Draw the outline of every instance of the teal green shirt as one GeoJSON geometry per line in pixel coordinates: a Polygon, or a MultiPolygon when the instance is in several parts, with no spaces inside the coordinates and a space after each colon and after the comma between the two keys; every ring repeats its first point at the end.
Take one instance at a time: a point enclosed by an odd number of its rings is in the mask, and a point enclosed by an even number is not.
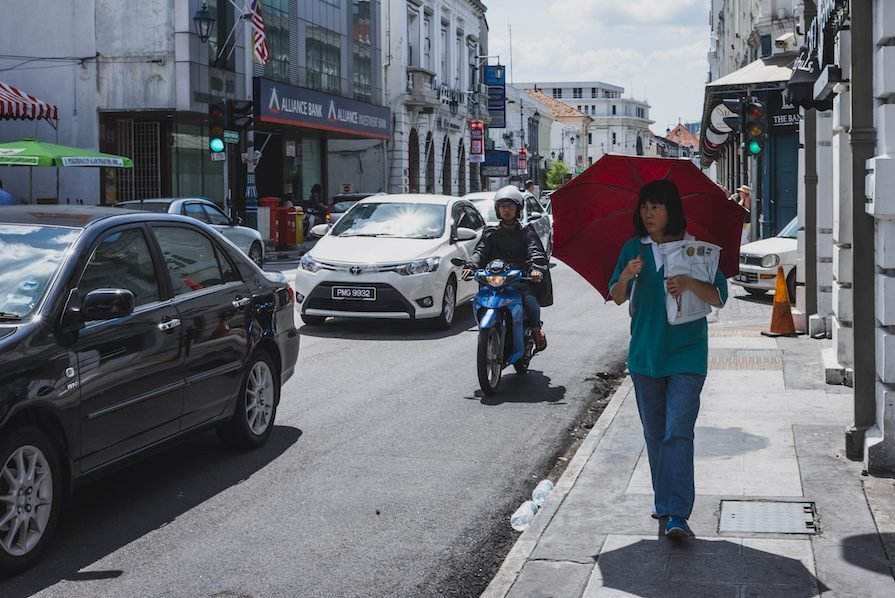
{"type": "MultiPolygon", "coordinates": [[[[653,377],[665,377],[676,374],[688,374],[707,375],[708,345],[707,323],[705,318],[674,326],[670,325],[667,320],[665,298],[664,266],[657,271],[651,245],[636,237],[625,242],[609,284],[610,288],[615,284],[629,261],[639,256],[643,259],[643,266],[636,280],[636,287],[631,305],[634,310],[631,323],[631,338],[628,354],[628,369],[632,372],[653,377]]],[[[719,268],[714,280],[714,285],[718,290],[722,304],[727,302],[728,294],[727,282],[719,268]]],[[[628,284],[629,299],[634,281],[628,284]]]]}

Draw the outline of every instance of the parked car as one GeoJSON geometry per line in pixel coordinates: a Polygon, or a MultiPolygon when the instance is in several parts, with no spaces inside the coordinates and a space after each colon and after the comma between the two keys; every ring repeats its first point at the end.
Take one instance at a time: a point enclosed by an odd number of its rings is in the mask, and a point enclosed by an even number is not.
{"type": "Polygon", "coordinates": [[[761,295],[774,290],[776,277],[777,265],[782,266],[786,280],[787,288],[791,301],[795,300],[796,264],[798,256],[797,245],[797,234],[800,229],[797,218],[793,218],[780,232],[777,236],[752,242],[741,246],[740,251],[740,273],[730,281],[740,286],[752,295],[761,295]]]}
{"type": "Polygon", "coordinates": [[[335,195],[330,199],[327,216],[328,222],[334,224],[353,206],[360,200],[373,195],[384,195],[384,193],[360,192],[353,192],[351,193],[344,193],[335,195]]]}
{"type": "Polygon", "coordinates": [[[265,273],[212,229],[192,218],[91,206],[21,206],[4,207],[0,214],[0,244],[5,250],[0,265],[0,570],[14,573],[35,563],[51,538],[62,506],[77,485],[188,435],[214,427],[224,442],[247,449],[265,444],[272,431],[282,385],[294,372],[300,341],[294,325],[294,294],[282,273],[265,273]]]}
{"type": "Polygon", "coordinates": [[[263,267],[265,256],[264,243],[260,234],[257,230],[242,225],[242,220],[238,218],[230,218],[212,201],[202,198],[154,198],[152,199],[134,200],[119,202],[114,207],[178,214],[194,218],[209,225],[227,238],[253,260],[259,267],[263,267]]]}
{"type": "MultiPolygon", "coordinates": [[[[552,216],[548,214],[546,209],[534,198],[526,195],[521,220],[523,224],[532,226],[540,239],[548,257],[552,255],[553,241],[553,231],[552,216]]],[[[463,198],[473,202],[489,226],[495,226],[499,224],[499,219],[495,211],[494,202],[495,191],[477,192],[467,194],[463,198]]]]}
{"type": "Polygon", "coordinates": [[[461,269],[450,262],[454,258],[469,259],[485,226],[484,220],[471,202],[453,197],[424,194],[373,195],[361,200],[327,231],[327,225],[316,226],[313,233],[322,236],[313,248],[303,256],[296,274],[296,297],[302,318],[307,325],[320,325],[330,316],[357,318],[430,319],[439,327],[447,328],[452,325],[457,304],[471,299],[477,291],[476,282],[461,280],[461,269]]]}

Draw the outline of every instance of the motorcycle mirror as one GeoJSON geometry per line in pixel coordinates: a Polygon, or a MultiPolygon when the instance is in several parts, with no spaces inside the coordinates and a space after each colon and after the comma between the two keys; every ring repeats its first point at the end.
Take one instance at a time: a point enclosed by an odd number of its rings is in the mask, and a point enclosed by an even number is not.
{"type": "Polygon", "coordinates": [[[467,264],[466,263],[463,259],[459,258],[451,258],[451,263],[456,266],[464,266],[467,264]]]}

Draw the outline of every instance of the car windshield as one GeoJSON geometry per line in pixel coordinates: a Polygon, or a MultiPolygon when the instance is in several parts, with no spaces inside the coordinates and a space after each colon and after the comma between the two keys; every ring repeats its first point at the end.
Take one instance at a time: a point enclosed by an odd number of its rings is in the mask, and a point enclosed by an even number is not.
{"type": "Polygon", "coordinates": [[[124,202],[115,204],[115,207],[161,213],[167,213],[170,205],[170,203],[164,202],[149,202],[134,201],[132,202],[124,202]]]}
{"type": "Polygon", "coordinates": [[[332,229],[332,235],[342,237],[359,236],[428,239],[440,238],[443,234],[445,226],[445,206],[429,204],[393,203],[359,203],[349,210],[332,229]]]}
{"type": "Polygon", "coordinates": [[[340,213],[345,212],[355,205],[359,200],[345,200],[341,201],[338,201],[333,204],[332,209],[333,212],[338,212],[340,213]]]}
{"type": "Polygon", "coordinates": [[[81,229],[51,226],[8,224],[0,224],[0,255],[5,256],[0,263],[0,321],[15,321],[30,314],[40,302],[46,291],[49,283],[60,266],[68,249],[81,233],[81,229]]]}
{"type": "Polygon", "coordinates": [[[800,229],[797,218],[793,218],[777,235],[779,237],[795,239],[797,238],[797,234],[800,229]]]}
{"type": "Polygon", "coordinates": [[[499,219],[496,213],[493,199],[481,199],[474,201],[474,204],[477,209],[482,215],[486,222],[495,222],[499,219]]]}

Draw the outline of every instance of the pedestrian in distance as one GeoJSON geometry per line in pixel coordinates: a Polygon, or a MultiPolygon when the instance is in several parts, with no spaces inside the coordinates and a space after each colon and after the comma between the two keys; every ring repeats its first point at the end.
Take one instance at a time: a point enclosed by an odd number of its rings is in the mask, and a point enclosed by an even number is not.
{"type": "Polygon", "coordinates": [[[533,198],[538,199],[535,195],[535,185],[533,180],[529,179],[524,182],[523,196],[528,197],[526,196],[530,196],[533,198]]]}
{"type": "Polygon", "coordinates": [[[665,277],[662,243],[694,238],[686,233],[686,222],[679,192],[673,182],[661,180],[647,183],[640,190],[632,221],[637,235],[628,240],[623,247],[609,285],[611,297],[619,306],[628,300],[632,320],[628,362],[645,439],[654,493],[653,516],[663,523],[665,536],[676,540],[694,535],[687,522],[691,515],[695,498],[694,461],[694,431],[700,403],[700,394],[707,374],[708,352],[708,334],[706,318],[671,326],[666,315],[666,293],[676,297],[687,290],[714,307],[722,307],[728,297],[727,282],[719,269],[712,284],[686,276],[665,277]]]}
{"type": "Polygon", "coordinates": [[[17,203],[16,198],[4,189],[2,180],[0,180],[0,206],[9,205],[16,205],[17,203]]]}
{"type": "Polygon", "coordinates": [[[750,238],[751,220],[751,212],[752,194],[751,187],[747,185],[742,185],[737,190],[736,194],[732,195],[730,199],[735,201],[747,211],[743,224],[743,230],[741,238],[741,244],[745,244],[749,242],[750,238]]]}
{"type": "Polygon", "coordinates": [[[524,226],[518,221],[522,218],[523,195],[515,185],[508,185],[498,190],[495,195],[495,210],[501,222],[496,226],[486,228],[463,272],[464,278],[471,278],[474,269],[481,268],[496,259],[501,259],[508,263],[511,268],[530,271],[532,285],[523,285],[519,287],[522,295],[525,317],[530,322],[537,351],[543,351],[547,346],[547,337],[542,329],[541,314],[541,307],[552,305],[552,284],[549,274],[549,262],[537,233],[529,226],[524,226]]]}

